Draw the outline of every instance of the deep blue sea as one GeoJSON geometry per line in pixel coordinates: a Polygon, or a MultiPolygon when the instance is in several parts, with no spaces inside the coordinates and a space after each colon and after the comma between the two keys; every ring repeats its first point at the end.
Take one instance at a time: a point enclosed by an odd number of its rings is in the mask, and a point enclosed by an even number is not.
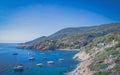
{"type": "Polygon", "coordinates": [[[63,74],[71,71],[76,67],[76,65],[80,62],[78,61],[73,59],[73,56],[78,52],[76,51],[61,51],[57,50],[53,51],[51,50],[45,51],[37,50],[23,49],[19,49],[17,48],[17,44],[7,44],[3,43],[5,44],[0,43],[0,75],[65,75],[63,74]],[[20,64],[23,64],[24,66],[24,70],[22,71],[14,71],[13,68],[14,67],[20,64]],[[30,55],[36,57],[35,58],[34,62],[27,59],[31,56],[30,55]],[[41,67],[36,66],[36,64],[38,64],[39,63],[43,63],[43,66],[41,67]],[[47,61],[54,61],[54,64],[48,64],[47,61]],[[14,52],[16,52],[19,54],[17,55],[13,55],[14,52]],[[63,61],[59,61],[60,58],[64,59],[63,61]],[[30,54],[29,56],[28,53],[30,54]]]}

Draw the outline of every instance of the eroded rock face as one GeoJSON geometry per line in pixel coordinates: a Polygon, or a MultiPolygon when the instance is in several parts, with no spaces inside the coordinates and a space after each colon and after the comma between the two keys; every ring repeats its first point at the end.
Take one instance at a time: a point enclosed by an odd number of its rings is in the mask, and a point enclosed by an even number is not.
{"type": "Polygon", "coordinates": [[[91,56],[84,51],[83,51],[79,53],[74,56],[74,59],[81,60],[83,61],[89,59],[90,57],[91,56]]]}
{"type": "Polygon", "coordinates": [[[105,59],[103,63],[105,64],[109,64],[110,63],[109,59],[105,59]]]}
{"type": "Polygon", "coordinates": [[[92,75],[92,72],[87,68],[89,64],[90,66],[91,60],[90,59],[90,55],[88,54],[84,51],[80,52],[74,56],[74,59],[80,60],[81,62],[82,63],[78,64],[77,68],[73,71],[67,74],[70,75],[92,75]]]}

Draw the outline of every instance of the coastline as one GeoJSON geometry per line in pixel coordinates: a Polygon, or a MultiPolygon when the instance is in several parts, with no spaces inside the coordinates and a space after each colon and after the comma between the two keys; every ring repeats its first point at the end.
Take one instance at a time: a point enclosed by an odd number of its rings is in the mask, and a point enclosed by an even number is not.
{"type": "Polygon", "coordinates": [[[73,59],[81,61],[74,70],[68,73],[64,73],[67,75],[92,75],[92,73],[87,67],[91,62],[90,55],[85,52],[86,51],[82,51],[78,53],[73,57],[73,59]]]}
{"type": "MultiPolygon", "coordinates": [[[[109,43],[102,47],[93,47],[92,50],[95,51],[91,53],[93,54],[87,53],[86,52],[86,51],[84,47],[82,48],[84,49],[80,49],[82,50],[73,57],[73,58],[77,60],[80,60],[81,61],[74,70],[68,73],[65,74],[69,75],[92,75],[96,72],[95,71],[91,71],[90,68],[87,67],[92,64],[93,64],[93,59],[94,61],[96,56],[98,53],[107,52],[105,51],[109,52],[105,49],[109,49],[110,51],[109,47],[110,48],[117,46],[115,45],[119,43],[118,42],[113,40],[113,41],[109,43]]],[[[105,64],[107,63],[108,65],[108,63],[112,65],[109,65],[108,67],[109,69],[113,68],[116,63],[111,63],[115,61],[116,60],[111,60],[109,59],[114,59],[114,56],[113,58],[109,56],[111,55],[112,57],[112,51],[109,55],[108,53],[109,57],[105,59],[104,59],[102,63],[105,64]]],[[[116,52],[118,51],[113,50],[116,52]]],[[[106,57],[105,55],[104,57],[106,57]]]]}
{"type": "Polygon", "coordinates": [[[67,51],[80,51],[80,49],[57,49],[55,50],[67,51]]]}

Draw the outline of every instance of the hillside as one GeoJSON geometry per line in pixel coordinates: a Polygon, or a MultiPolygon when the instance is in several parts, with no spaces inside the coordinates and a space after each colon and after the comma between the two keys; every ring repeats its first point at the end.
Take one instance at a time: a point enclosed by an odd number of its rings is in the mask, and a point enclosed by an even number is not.
{"type": "Polygon", "coordinates": [[[21,43],[21,45],[31,45],[37,42],[39,42],[46,39],[47,37],[46,36],[42,36],[42,37],[37,38],[31,41],[25,42],[26,43],[21,43]]]}
{"type": "Polygon", "coordinates": [[[120,31],[120,23],[112,23],[110,24],[106,24],[97,26],[85,27],[78,27],[74,28],[76,27],[72,28],[73,27],[69,28],[66,28],[59,31],[49,36],[44,39],[41,40],[37,39],[37,41],[32,41],[33,43],[29,46],[23,45],[25,46],[19,46],[19,48],[28,48],[41,50],[56,49],[81,49],[79,48],[88,44],[90,42],[95,38],[96,38],[109,34],[109,33],[118,32],[120,31]]]}
{"type": "Polygon", "coordinates": [[[80,60],[81,62],[74,71],[73,71],[67,74],[70,75],[119,75],[120,73],[120,32],[116,32],[118,33],[111,33],[102,37],[97,38],[95,39],[90,43],[86,46],[82,48],[81,47],[81,52],[80,52],[77,54],[76,54],[74,58],[80,60]],[[105,44],[100,44],[103,43],[105,44]]]}
{"type": "Polygon", "coordinates": [[[62,38],[68,36],[74,35],[77,34],[81,34],[92,33],[97,32],[95,33],[102,32],[106,32],[107,30],[108,33],[112,31],[114,31],[118,29],[119,26],[120,28],[119,24],[120,26],[120,23],[112,23],[110,24],[106,24],[97,26],[85,27],[76,27],[66,28],[61,30],[57,32],[52,35],[49,36],[49,38],[52,38],[57,39],[62,38]]]}

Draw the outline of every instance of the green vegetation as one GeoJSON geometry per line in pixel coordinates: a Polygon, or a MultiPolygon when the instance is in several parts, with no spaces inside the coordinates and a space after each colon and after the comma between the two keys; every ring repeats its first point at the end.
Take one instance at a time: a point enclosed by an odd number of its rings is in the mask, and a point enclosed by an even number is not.
{"type": "Polygon", "coordinates": [[[120,59],[118,59],[115,61],[116,65],[114,68],[119,74],[120,72],[120,59]]]}
{"type": "Polygon", "coordinates": [[[91,43],[88,43],[90,44],[86,46],[86,52],[92,55],[93,54],[94,54],[97,49],[98,51],[98,53],[91,57],[92,59],[92,63],[87,67],[92,71],[94,71],[94,75],[114,75],[111,73],[115,72],[115,74],[120,74],[120,52],[118,47],[120,47],[120,37],[119,35],[120,33],[114,34],[115,33],[108,35],[106,35],[106,36],[94,39],[91,43]],[[104,47],[103,45],[103,47],[95,46],[99,43],[101,42],[105,42],[106,45],[104,45],[110,47],[105,49],[104,47]],[[114,45],[111,47],[108,46],[112,45],[114,39],[115,42],[119,42],[114,46],[114,45]],[[110,70],[106,70],[104,69],[108,68],[113,65],[114,63],[115,65],[114,67],[109,69],[110,70]],[[103,48],[104,48],[104,50],[103,50],[99,52],[99,48],[100,49],[103,48]],[[108,60],[105,60],[106,59],[108,60]],[[110,59],[112,60],[109,60],[110,59]]]}
{"type": "Polygon", "coordinates": [[[115,38],[117,37],[113,35],[115,34],[112,34],[104,37],[102,37],[96,41],[98,42],[96,43],[104,42],[105,43],[109,43],[114,40],[118,40],[115,38]]]}
{"type": "MultiPolygon", "coordinates": [[[[96,75],[110,75],[109,72],[105,71],[104,70],[106,68],[110,65],[108,64],[103,63],[104,59],[105,59],[109,58],[106,56],[112,55],[114,57],[118,57],[118,59],[114,60],[113,60],[116,64],[114,68],[112,68],[113,71],[117,73],[120,73],[120,51],[115,50],[115,48],[114,47],[108,48],[96,55],[96,58],[95,56],[93,62],[87,67],[92,71],[96,71],[95,74],[96,75]],[[103,71],[101,71],[99,70],[103,70],[103,71]],[[98,73],[98,71],[99,71],[99,72],[98,73]]],[[[112,59],[111,57],[110,59],[112,59]]]]}
{"type": "Polygon", "coordinates": [[[112,48],[109,48],[104,51],[98,54],[95,58],[95,60],[105,60],[103,59],[107,58],[107,56],[111,55],[115,57],[115,56],[119,56],[120,55],[120,51],[113,50],[112,48]]]}
{"type": "Polygon", "coordinates": [[[119,56],[120,55],[120,51],[113,50],[110,48],[109,47],[106,51],[107,56],[108,55],[119,56]]]}
{"type": "Polygon", "coordinates": [[[103,60],[107,57],[107,53],[105,52],[101,52],[103,53],[99,53],[95,58],[95,60],[103,60]]]}
{"type": "Polygon", "coordinates": [[[97,72],[96,71],[95,75],[109,75],[108,72],[99,72],[101,71],[97,72]]]}
{"type": "Polygon", "coordinates": [[[116,43],[116,47],[120,47],[120,40],[117,45],[116,43]]]}
{"type": "Polygon", "coordinates": [[[119,74],[120,72],[120,65],[116,65],[115,69],[119,74]]]}
{"type": "Polygon", "coordinates": [[[89,67],[91,71],[99,71],[101,69],[105,69],[107,66],[107,64],[100,63],[102,64],[98,63],[100,64],[96,63],[93,63],[88,66],[89,67]]]}
{"type": "Polygon", "coordinates": [[[108,43],[115,39],[114,36],[111,35],[107,37],[102,40],[106,43],[108,43]]]}

